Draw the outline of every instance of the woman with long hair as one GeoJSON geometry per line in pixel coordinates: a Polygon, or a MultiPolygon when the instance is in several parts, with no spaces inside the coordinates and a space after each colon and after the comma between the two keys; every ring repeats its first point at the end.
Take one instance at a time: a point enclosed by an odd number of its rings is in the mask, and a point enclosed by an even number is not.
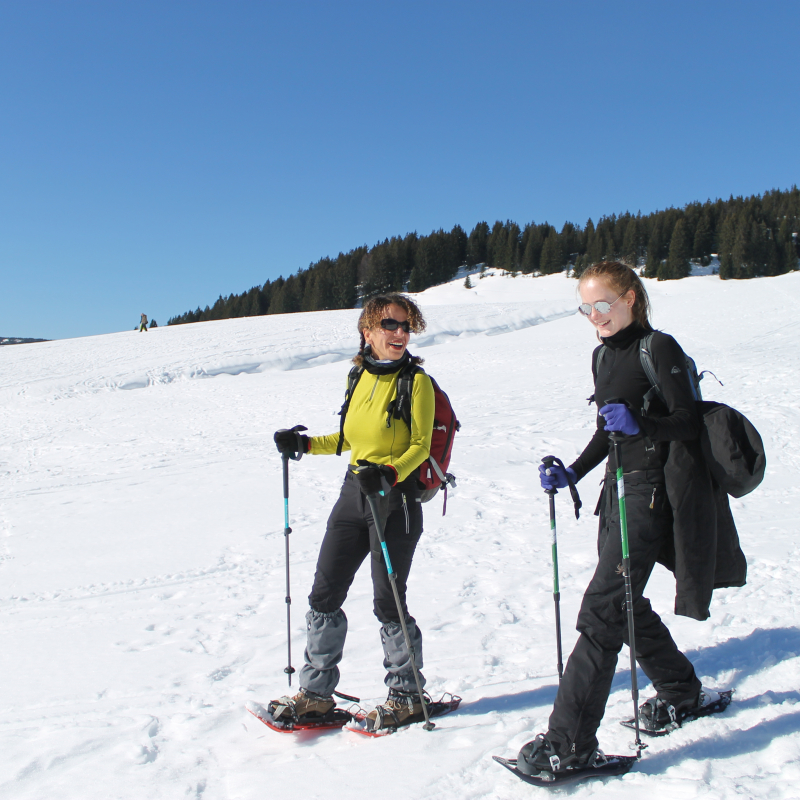
{"type": "Polygon", "coordinates": [[[591,356],[597,408],[597,427],[590,442],[570,467],[539,468],[544,489],[561,488],[578,481],[607,458],[604,488],[599,504],[598,565],[583,598],[576,626],[580,636],[570,656],[556,698],[547,733],[526,744],[520,752],[516,767],[528,775],[597,763],[598,748],[596,732],[604,714],[619,651],[628,638],[615,458],[609,433],[621,433],[635,628],[636,659],[658,693],[640,707],[640,718],[653,732],[681,718],[706,700],[692,664],[678,648],[672,636],[643,593],[655,563],[673,546],[673,517],[665,474],[671,443],[697,440],[701,425],[685,356],[679,344],[668,334],[652,330],[648,294],[635,271],[621,262],[600,262],[588,268],[579,279],[580,311],[594,327],[601,343],[591,356]],[[650,335],[650,351],[661,393],[655,397],[639,353],[643,340],[650,335]]]}
{"type": "Polygon", "coordinates": [[[424,525],[416,478],[419,466],[429,457],[435,401],[431,378],[419,370],[413,380],[410,426],[387,411],[397,396],[398,376],[405,367],[422,362],[407,351],[411,332],[421,333],[426,323],[418,306],[407,296],[395,293],[372,298],[364,306],[358,322],[360,349],[353,363],[364,369],[352,393],[342,431],[323,436],[305,436],[297,428],[275,432],[275,443],[282,455],[350,453],[350,464],[337,502],[331,512],[319,555],[309,602],[305,662],[299,673],[300,691],[292,697],[283,697],[270,703],[267,711],[277,720],[299,722],[323,719],[335,709],[333,694],[340,677],[338,665],[342,657],[348,623],[342,607],[357,570],[369,555],[374,595],[374,612],[380,623],[389,698],[367,716],[367,730],[399,726],[421,718],[423,710],[397,608],[367,497],[384,489],[379,512],[385,521],[384,534],[418,668],[422,666],[422,637],[414,619],[407,611],[405,595],[412,559],[424,525]]]}

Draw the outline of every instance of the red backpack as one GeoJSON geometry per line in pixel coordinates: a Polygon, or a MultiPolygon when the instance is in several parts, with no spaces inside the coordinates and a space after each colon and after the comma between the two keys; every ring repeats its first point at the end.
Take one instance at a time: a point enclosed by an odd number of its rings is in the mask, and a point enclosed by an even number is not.
{"type": "MultiPolygon", "coordinates": [[[[430,455],[418,468],[417,483],[420,490],[420,502],[429,502],[437,493],[440,487],[444,487],[443,516],[446,512],[447,494],[448,486],[456,487],[456,477],[446,471],[449,466],[455,434],[461,427],[446,393],[441,389],[433,378],[429,376],[434,390],[435,402],[434,420],[431,441],[430,455]]],[[[387,425],[394,418],[403,420],[411,429],[411,403],[414,375],[424,371],[418,364],[410,364],[403,368],[398,377],[396,398],[392,400],[387,409],[387,425]]],[[[349,373],[347,390],[344,403],[340,412],[341,417],[340,436],[337,455],[341,454],[345,418],[351,398],[363,371],[363,367],[354,366],[349,373]]]]}

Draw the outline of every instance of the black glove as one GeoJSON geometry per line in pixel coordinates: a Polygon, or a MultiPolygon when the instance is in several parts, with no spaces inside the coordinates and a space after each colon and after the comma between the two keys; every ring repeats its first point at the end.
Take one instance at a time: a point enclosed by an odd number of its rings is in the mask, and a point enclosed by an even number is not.
{"type": "Polygon", "coordinates": [[[304,425],[297,425],[290,429],[280,429],[274,433],[274,439],[276,446],[282,457],[291,458],[299,461],[303,454],[307,453],[309,449],[310,438],[298,432],[308,430],[304,425]]]}
{"type": "Polygon", "coordinates": [[[374,464],[365,460],[359,460],[355,473],[362,491],[366,495],[379,495],[384,496],[388,495],[391,487],[396,484],[397,478],[396,470],[391,465],[384,465],[374,464]]]}

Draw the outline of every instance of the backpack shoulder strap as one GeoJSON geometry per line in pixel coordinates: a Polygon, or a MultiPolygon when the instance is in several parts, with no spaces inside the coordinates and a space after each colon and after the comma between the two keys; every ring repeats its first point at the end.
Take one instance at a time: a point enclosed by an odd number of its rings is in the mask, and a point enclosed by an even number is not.
{"type": "Polygon", "coordinates": [[[652,340],[656,331],[651,331],[646,336],[641,339],[639,344],[640,360],[643,369],[652,388],[645,395],[643,399],[643,411],[645,416],[653,399],[658,398],[666,406],[666,400],[660,385],[652,354],[652,340]]]}
{"type": "MultiPolygon", "coordinates": [[[[601,344],[597,351],[594,366],[594,379],[595,385],[599,371],[599,370],[607,349],[605,345],[601,344]]],[[[594,391],[591,396],[587,399],[590,406],[595,402],[596,396],[594,391]]]]}
{"type": "Polygon", "coordinates": [[[417,364],[410,364],[402,369],[398,377],[396,398],[390,403],[387,409],[387,427],[391,427],[391,418],[402,419],[411,430],[411,413],[413,385],[414,378],[417,373],[425,371],[417,364]]]}
{"type": "Polygon", "coordinates": [[[363,366],[353,366],[350,371],[348,377],[348,384],[343,404],[339,413],[340,417],[340,434],[336,453],[337,457],[341,455],[344,439],[344,428],[346,415],[354,392],[357,385],[364,370],[363,366]]]}

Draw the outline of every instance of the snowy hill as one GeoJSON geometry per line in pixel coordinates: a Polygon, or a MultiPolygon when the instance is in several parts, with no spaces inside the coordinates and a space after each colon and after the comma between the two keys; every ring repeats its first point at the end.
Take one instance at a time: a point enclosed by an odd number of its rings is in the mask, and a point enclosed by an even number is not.
{"type": "MultiPolygon", "coordinates": [[[[243,710],[247,700],[266,701],[287,692],[281,467],[271,439],[274,429],[303,422],[314,434],[336,431],[348,363],[357,346],[356,310],[237,319],[0,349],[0,622],[2,693],[0,704],[0,796],[11,798],[334,798],[366,793],[383,798],[524,798],[536,793],[491,761],[491,754],[511,755],[545,726],[557,686],[547,500],[537,482],[537,464],[549,453],[571,460],[590,439],[592,427],[590,355],[595,342],[591,326],[576,314],[575,283],[561,275],[539,278],[496,276],[433,288],[419,296],[430,327],[410,345],[449,394],[463,424],[451,467],[460,484],[443,519],[437,500],[425,507],[426,523],[409,583],[409,605],[425,636],[425,671],[432,696],[448,691],[464,696],[462,708],[428,733],[418,727],[375,741],[344,732],[292,737],[272,733],[243,710]]],[[[797,797],[800,783],[800,548],[796,537],[800,508],[800,273],[775,278],[732,283],[708,275],[665,284],[648,281],[657,326],[673,334],[702,368],[712,369],[725,386],[704,380],[704,394],[742,409],[764,436],[769,462],[764,485],[732,506],[750,568],[747,587],[716,592],[710,620],[700,623],[671,615],[675,581],[658,566],[646,592],[707,685],[736,689],[730,710],[653,742],[631,775],[569,790],[574,796],[621,798],[797,797]]],[[[336,497],[345,462],[335,457],[307,457],[291,465],[293,649],[295,667],[301,662],[307,596],[327,515],[336,497]]],[[[595,563],[597,470],[579,484],[586,513],[576,522],[565,494],[557,496],[564,647],[572,649],[576,612],[595,563]]],[[[350,623],[340,688],[370,705],[384,699],[382,656],[367,567],[358,575],[345,607],[350,623]]],[[[599,740],[606,752],[627,752],[631,734],[616,723],[630,712],[629,674],[624,650],[599,740]]]]}
{"type": "Polygon", "coordinates": [[[43,339],[30,338],[8,337],[0,337],[0,346],[4,345],[21,344],[40,342],[47,341],[43,339]]]}

